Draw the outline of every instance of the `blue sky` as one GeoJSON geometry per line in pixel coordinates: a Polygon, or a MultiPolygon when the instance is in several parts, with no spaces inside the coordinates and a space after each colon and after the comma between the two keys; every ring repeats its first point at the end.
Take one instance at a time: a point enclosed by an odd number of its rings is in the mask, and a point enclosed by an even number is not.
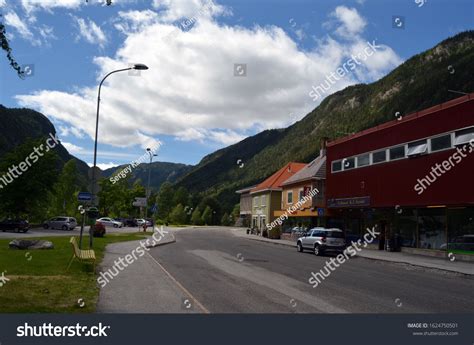
{"type": "Polygon", "coordinates": [[[474,2],[466,0],[356,0],[352,1],[264,0],[260,1],[162,0],[115,0],[110,7],[97,0],[0,0],[0,7],[15,57],[21,65],[32,65],[35,73],[21,81],[9,67],[3,53],[4,63],[0,64],[0,103],[9,107],[26,106],[42,112],[55,124],[61,139],[70,152],[88,163],[92,161],[96,93],[98,82],[107,72],[139,62],[147,64],[151,69],[136,77],[121,72],[110,77],[103,88],[98,160],[102,167],[128,163],[142,155],[145,148],[158,140],[162,143],[157,160],[194,164],[207,154],[268,128],[286,127],[302,117],[319,103],[312,100],[308,93],[354,54],[358,53],[370,42],[374,41],[381,47],[354,71],[332,86],[329,94],[355,83],[376,81],[408,58],[459,32],[474,28],[474,2]],[[235,64],[245,64],[245,76],[234,75],[235,64]],[[404,28],[394,28],[394,17],[401,16],[404,28]]]}

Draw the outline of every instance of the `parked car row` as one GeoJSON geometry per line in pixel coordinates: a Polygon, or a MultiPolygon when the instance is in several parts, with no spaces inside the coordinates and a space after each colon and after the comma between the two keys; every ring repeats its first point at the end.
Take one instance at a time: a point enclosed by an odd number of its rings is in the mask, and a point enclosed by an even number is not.
{"type": "MultiPolygon", "coordinates": [[[[116,228],[122,228],[123,226],[132,227],[142,227],[145,223],[148,228],[148,226],[153,226],[153,221],[150,219],[131,219],[133,218],[125,219],[123,218],[119,219],[115,219],[108,217],[103,217],[96,220],[105,227],[110,226],[116,228]]],[[[44,229],[59,230],[70,231],[74,230],[78,225],[77,221],[74,217],[62,216],[56,216],[44,221],[42,225],[44,229]]],[[[0,221],[0,231],[7,231],[26,232],[30,229],[30,225],[28,221],[23,219],[16,219],[8,218],[0,221]]]]}
{"type": "Polygon", "coordinates": [[[297,243],[297,248],[298,252],[302,252],[305,250],[309,250],[313,251],[315,255],[321,255],[329,251],[342,253],[346,248],[346,241],[345,236],[343,231],[337,228],[333,228],[315,227],[306,232],[304,236],[298,238],[297,243]]]}

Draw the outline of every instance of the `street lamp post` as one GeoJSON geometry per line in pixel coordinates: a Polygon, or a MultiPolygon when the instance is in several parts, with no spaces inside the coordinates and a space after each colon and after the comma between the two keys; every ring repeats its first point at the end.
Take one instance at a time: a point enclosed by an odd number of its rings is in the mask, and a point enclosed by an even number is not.
{"type": "Polygon", "coordinates": [[[97,157],[97,152],[98,130],[100,105],[101,88],[105,80],[111,75],[115,73],[132,70],[132,69],[139,70],[146,70],[149,68],[143,64],[135,64],[134,66],[127,68],[115,70],[107,74],[102,80],[99,85],[97,103],[96,125],[95,130],[94,156],[93,160],[92,177],[91,187],[92,201],[93,205],[97,207],[96,198],[95,187],[96,183],[97,157]]]}
{"type": "MultiPolygon", "coordinates": [[[[106,78],[115,73],[132,70],[132,69],[139,70],[146,70],[149,68],[143,64],[136,64],[131,67],[122,69],[115,70],[107,74],[102,80],[99,85],[97,103],[96,126],[95,131],[94,154],[92,171],[91,186],[92,206],[97,206],[96,193],[95,189],[97,180],[97,152],[98,130],[100,105],[101,88],[106,78]]],[[[90,243],[90,248],[92,248],[93,230],[92,224],[89,231],[90,243]]],[[[95,220],[97,216],[93,215],[90,219],[95,227],[95,220]]]]}
{"type": "Polygon", "coordinates": [[[151,167],[153,157],[159,156],[157,154],[153,153],[151,149],[149,148],[148,148],[146,149],[150,157],[150,161],[148,169],[148,180],[146,193],[146,197],[145,216],[145,220],[146,222],[148,207],[148,199],[150,195],[150,187],[151,167]]]}

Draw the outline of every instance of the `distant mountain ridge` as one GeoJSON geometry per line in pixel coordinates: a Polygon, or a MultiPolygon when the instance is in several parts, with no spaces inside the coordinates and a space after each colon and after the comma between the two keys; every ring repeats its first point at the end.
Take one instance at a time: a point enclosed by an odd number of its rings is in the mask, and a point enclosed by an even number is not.
{"type": "Polygon", "coordinates": [[[233,204],[239,201],[234,191],[246,186],[254,185],[269,176],[290,161],[301,162],[309,162],[319,154],[321,138],[326,137],[334,139],[375,126],[394,119],[397,114],[407,114],[459,97],[459,94],[448,92],[448,89],[469,93],[474,91],[474,79],[471,74],[474,63],[474,31],[466,31],[444,41],[432,48],[409,59],[383,78],[370,84],[361,84],[350,86],[327,97],[312,111],[299,121],[287,128],[265,131],[206,156],[186,175],[176,183],[192,191],[216,196],[226,209],[230,210],[233,204]],[[245,165],[237,164],[238,159],[245,165]]]}
{"type": "MultiPolygon", "coordinates": [[[[23,144],[27,139],[37,139],[46,137],[50,134],[56,135],[56,129],[49,119],[45,115],[33,110],[25,108],[7,108],[0,104],[0,159],[7,153],[13,150],[19,145],[23,144]]],[[[55,148],[60,160],[60,169],[68,161],[73,158],[76,162],[76,166],[79,174],[78,179],[78,184],[88,186],[88,172],[89,168],[87,164],[81,160],[71,155],[61,143],[55,148]]]]}
{"type": "MultiPolygon", "coordinates": [[[[46,137],[50,134],[56,135],[56,129],[49,119],[44,115],[36,111],[25,108],[6,108],[0,104],[0,159],[7,153],[13,150],[19,145],[23,144],[29,138],[35,139],[46,137]]],[[[153,162],[150,183],[153,189],[157,190],[163,182],[167,181],[174,183],[178,179],[191,170],[192,166],[177,163],[153,162]]],[[[79,175],[78,182],[84,189],[88,188],[90,182],[89,177],[89,166],[83,161],[70,154],[62,144],[55,148],[60,159],[59,166],[61,169],[70,158],[75,160],[79,175]]],[[[139,178],[145,187],[148,180],[148,164],[141,164],[133,169],[130,176],[132,184],[139,178]]],[[[119,171],[128,165],[123,165],[107,169],[102,172],[103,177],[110,177],[115,171],[119,171]]]]}
{"type": "MultiPolygon", "coordinates": [[[[191,170],[193,166],[178,163],[160,162],[153,162],[151,165],[150,184],[152,190],[158,190],[162,183],[167,182],[174,183],[191,170]]],[[[142,185],[146,186],[148,181],[148,169],[150,165],[149,163],[144,163],[139,165],[135,168],[131,169],[131,173],[128,174],[132,183],[141,179],[142,185]]],[[[128,164],[103,170],[102,176],[108,178],[114,176],[125,168],[129,166],[128,164]]]]}

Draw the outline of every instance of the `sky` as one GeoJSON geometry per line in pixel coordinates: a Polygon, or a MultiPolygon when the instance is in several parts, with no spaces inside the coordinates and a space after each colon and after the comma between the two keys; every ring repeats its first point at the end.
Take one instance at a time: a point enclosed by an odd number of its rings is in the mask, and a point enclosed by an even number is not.
{"type": "Polygon", "coordinates": [[[8,107],[28,107],[43,113],[52,121],[63,144],[70,153],[90,164],[93,151],[98,84],[107,73],[139,63],[147,64],[149,70],[116,73],[108,77],[102,88],[98,149],[98,165],[103,168],[129,163],[143,155],[147,147],[160,144],[157,160],[195,165],[206,155],[266,129],[286,127],[302,118],[329,95],[350,85],[378,80],[412,56],[432,47],[444,39],[474,27],[474,1],[470,0],[232,0],[115,0],[108,6],[104,0],[0,0],[0,11],[15,58],[29,74],[22,80],[8,64],[4,52],[0,51],[0,103],[8,107]],[[319,97],[311,96],[311,91],[345,65],[347,70],[319,97]],[[348,61],[354,56],[359,57],[353,69],[347,69],[348,61]]]}

